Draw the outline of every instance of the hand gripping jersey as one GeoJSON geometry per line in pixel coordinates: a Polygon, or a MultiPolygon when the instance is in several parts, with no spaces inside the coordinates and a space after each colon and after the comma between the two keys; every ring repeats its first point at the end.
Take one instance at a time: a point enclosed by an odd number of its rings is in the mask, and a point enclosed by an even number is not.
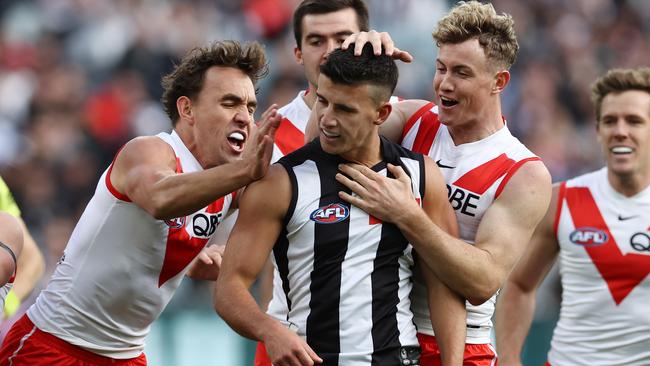
{"type": "MultiPolygon", "coordinates": [[[[396,226],[384,223],[338,198],[338,191],[351,192],[335,180],[338,164],[347,162],[338,156],[325,153],[321,148],[319,140],[315,140],[297,151],[282,158],[279,162],[288,172],[293,192],[284,227],[275,244],[273,254],[281,282],[281,289],[289,310],[283,320],[301,336],[328,365],[401,365],[407,347],[418,347],[410,306],[412,248],[396,226]]],[[[383,160],[371,169],[387,175],[386,162],[402,166],[412,178],[414,198],[419,199],[423,193],[425,180],[423,156],[409,152],[397,145],[382,139],[383,160]]]]}
{"type": "MultiPolygon", "coordinates": [[[[438,121],[438,108],[429,102],[408,120],[403,130],[402,145],[415,152],[426,154],[435,160],[441,170],[447,185],[449,199],[457,217],[461,239],[473,245],[479,224],[485,212],[499,195],[509,180],[521,165],[529,161],[539,159],[514,137],[505,126],[485,139],[455,146],[447,128],[438,121]]],[[[467,336],[466,343],[473,344],[490,343],[491,320],[497,295],[479,306],[474,306],[467,302],[467,336]]],[[[433,330],[430,321],[426,291],[421,281],[416,277],[412,298],[415,321],[419,332],[433,336],[433,330]]]]}
{"type": "MultiPolygon", "coordinates": [[[[113,188],[109,178],[112,165],[103,174],[92,197],[74,230],[47,288],[43,290],[27,314],[38,328],[70,343],[104,356],[119,359],[138,357],[143,351],[145,338],[153,321],[158,317],[169,301],[188,269],[189,264],[206,244],[234,199],[233,193],[223,197],[191,215],[170,220],[157,220],[113,188]]],[[[178,172],[195,172],[203,169],[175,132],[171,134],[163,133],[156,135],[170,145],[176,154],[178,172]]]]}
{"type": "Polygon", "coordinates": [[[572,365],[601,366],[627,365],[632,366],[650,365],[650,315],[648,308],[650,295],[650,187],[632,197],[625,197],[612,188],[607,178],[607,168],[602,169],[567,181],[560,186],[555,226],[559,248],[559,266],[563,291],[560,318],[555,329],[548,358],[552,366],[572,365]]]}

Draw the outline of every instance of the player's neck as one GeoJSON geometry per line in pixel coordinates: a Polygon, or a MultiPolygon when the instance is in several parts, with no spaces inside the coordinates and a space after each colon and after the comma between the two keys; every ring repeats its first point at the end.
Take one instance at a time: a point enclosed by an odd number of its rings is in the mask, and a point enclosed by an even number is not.
{"type": "Polygon", "coordinates": [[[646,189],[650,184],[650,174],[636,173],[624,175],[615,173],[608,169],[608,181],[614,190],[627,197],[631,197],[646,189]]]}
{"type": "Polygon", "coordinates": [[[381,151],[381,144],[380,139],[378,134],[372,137],[370,142],[362,144],[359,148],[349,151],[340,155],[343,158],[348,161],[367,166],[368,167],[372,167],[377,164],[382,160],[381,151]]]}
{"type": "Polygon", "coordinates": [[[494,134],[506,126],[501,116],[500,109],[499,112],[495,114],[491,114],[490,118],[480,120],[478,119],[467,121],[456,125],[448,126],[449,133],[455,145],[459,145],[479,141],[484,139],[494,134]]]}
{"type": "Polygon", "coordinates": [[[316,95],[315,90],[316,92],[316,86],[309,84],[307,89],[302,97],[304,102],[308,106],[310,110],[313,109],[316,99],[316,95]]]}

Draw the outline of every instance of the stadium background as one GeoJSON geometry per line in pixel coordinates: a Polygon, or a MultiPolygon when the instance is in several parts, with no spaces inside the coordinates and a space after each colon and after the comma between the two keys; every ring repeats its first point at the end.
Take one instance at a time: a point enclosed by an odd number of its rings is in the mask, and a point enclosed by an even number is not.
{"type": "MultiPolygon", "coordinates": [[[[265,43],[271,65],[271,74],[260,86],[259,105],[286,104],[305,83],[302,69],[293,60],[293,36],[290,30],[290,16],[298,0],[38,0],[9,1],[0,1],[0,172],[12,190],[23,211],[24,218],[48,259],[44,286],[82,210],[92,194],[98,178],[120,146],[131,137],[171,128],[158,100],[161,93],[160,78],[188,48],[218,39],[258,40],[265,43]]],[[[650,0],[494,0],[496,10],[514,15],[521,51],[512,72],[513,78],[503,97],[504,113],[513,132],[544,160],[556,181],[597,168],[603,163],[595,137],[593,112],[588,93],[590,83],[607,68],[647,66],[650,59],[650,0]]],[[[155,323],[146,348],[151,366],[212,365],[251,365],[254,345],[234,334],[211,309],[211,284],[186,280],[159,321],[155,323]]],[[[435,51],[430,33],[440,16],[452,3],[440,0],[368,0],[372,28],[389,31],[399,47],[408,50],[417,58],[413,64],[400,66],[401,77],[396,94],[409,98],[431,98],[435,51]]],[[[525,350],[526,365],[537,365],[543,361],[559,302],[559,284],[554,276],[540,293],[535,326],[525,350]]]]}

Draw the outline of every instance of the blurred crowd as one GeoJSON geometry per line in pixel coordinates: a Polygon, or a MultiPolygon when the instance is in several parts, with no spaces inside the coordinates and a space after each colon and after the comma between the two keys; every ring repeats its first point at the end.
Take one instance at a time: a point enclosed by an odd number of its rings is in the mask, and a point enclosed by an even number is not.
{"type": "MultiPolygon", "coordinates": [[[[294,38],[289,21],[297,0],[25,0],[0,2],[0,173],[13,191],[27,223],[45,253],[50,272],[62,252],[75,223],[92,194],[97,180],[122,144],[135,135],[154,134],[172,127],[159,102],[161,92],[160,79],[188,49],[218,39],[258,40],[266,46],[271,65],[271,75],[259,85],[259,99],[262,109],[272,103],[285,104],[305,85],[302,68],[293,61],[294,38]]],[[[515,19],[521,50],[504,97],[504,114],[512,131],[546,162],[556,181],[602,165],[595,139],[594,118],[589,97],[589,84],[608,68],[646,65],[650,59],[650,2],[643,0],[493,0],[497,12],[509,12],[515,19]]],[[[415,54],[416,63],[400,66],[401,79],[396,93],[407,98],[431,98],[435,49],[429,33],[450,3],[440,0],[369,0],[371,27],[390,31],[398,46],[415,54]]]]}

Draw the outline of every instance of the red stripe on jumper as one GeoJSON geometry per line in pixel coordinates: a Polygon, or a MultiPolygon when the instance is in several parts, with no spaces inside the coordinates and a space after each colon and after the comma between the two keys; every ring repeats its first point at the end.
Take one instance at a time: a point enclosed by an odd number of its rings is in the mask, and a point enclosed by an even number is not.
{"type": "Polygon", "coordinates": [[[650,272],[650,256],[633,253],[623,255],[601,213],[589,189],[585,187],[572,187],[566,189],[566,200],[574,225],[577,229],[583,227],[595,228],[604,231],[609,239],[603,245],[585,247],[587,253],[605,281],[616,304],[619,305],[627,296],[650,272]]]}

